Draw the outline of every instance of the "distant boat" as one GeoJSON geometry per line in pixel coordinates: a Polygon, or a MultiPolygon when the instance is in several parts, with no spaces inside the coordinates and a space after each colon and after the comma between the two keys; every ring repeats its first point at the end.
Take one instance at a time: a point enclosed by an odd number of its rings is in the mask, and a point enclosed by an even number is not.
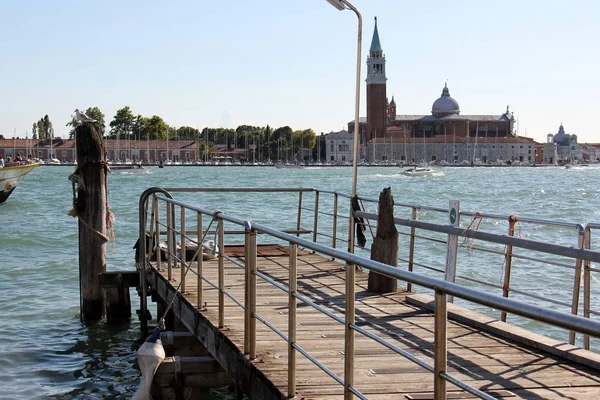
{"type": "Polygon", "coordinates": [[[127,174],[148,174],[150,169],[145,167],[141,164],[129,164],[125,165],[110,165],[110,173],[127,174]]]}
{"type": "Polygon", "coordinates": [[[407,169],[402,171],[402,174],[408,176],[426,176],[433,175],[436,171],[428,167],[415,167],[413,168],[407,169]]]}
{"type": "Polygon", "coordinates": [[[295,164],[275,164],[276,168],[281,169],[285,168],[286,169],[301,169],[305,167],[303,165],[295,164]]]}
{"type": "Polygon", "coordinates": [[[30,172],[40,164],[34,163],[32,164],[16,165],[0,168],[0,203],[5,202],[21,180],[30,172]]]}

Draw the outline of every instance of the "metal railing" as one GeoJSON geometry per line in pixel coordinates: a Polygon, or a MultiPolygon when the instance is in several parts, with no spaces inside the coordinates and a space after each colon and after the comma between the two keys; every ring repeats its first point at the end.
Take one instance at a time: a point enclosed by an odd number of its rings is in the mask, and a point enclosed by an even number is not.
{"type": "MultiPolygon", "coordinates": [[[[166,235],[168,278],[172,279],[172,268],[177,262],[180,266],[180,291],[185,292],[185,270],[195,274],[197,279],[197,307],[202,310],[204,283],[218,290],[218,328],[225,327],[225,297],[244,310],[244,351],[251,360],[256,357],[256,321],[261,322],[288,343],[288,393],[295,393],[295,373],[297,352],[308,359],[344,388],[346,395],[367,399],[354,385],[354,336],[358,332],[433,373],[435,396],[440,399],[445,398],[447,381],[480,398],[491,399],[490,395],[452,376],[447,373],[447,343],[446,328],[448,321],[446,305],[449,297],[500,310],[504,316],[509,313],[585,335],[588,348],[590,336],[600,337],[600,322],[590,319],[590,295],[584,295],[584,317],[577,316],[577,306],[569,314],[508,298],[508,291],[499,296],[415,272],[409,268],[404,270],[334,248],[339,242],[339,218],[348,218],[339,213],[339,193],[306,189],[154,189],[146,190],[140,200],[140,238],[148,232],[160,244],[162,236],[166,235]],[[355,305],[354,266],[386,275],[407,283],[432,290],[435,295],[435,320],[434,363],[430,364],[401,349],[389,341],[356,325],[353,312],[355,305]],[[298,197],[295,216],[289,220],[296,223],[290,234],[266,224],[252,222],[246,218],[241,218],[218,211],[197,207],[171,197],[174,192],[216,192],[245,192],[295,193],[298,197]],[[298,292],[297,283],[297,251],[298,247],[335,259],[346,264],[346,289],[344,295],[344,319],[298,292]],[[296,342],[296,310],[299,303],[309,306],[345,326],[344,377],[340,377],[296,342]],[[263,274],[257,267],[257,235],[264,235],[289,246],[288,285],[263,274]],[[257,278],[287,293],[289,310],[287,334],[257,312],[257,278]],[[218,256],[218,280],[213,283],[203,272],[203,239],[214,233],[217,239],[215,244],[218,256]],[[224,270],[226,261],[245,271],[244,299],[239,299],[226,289],[224,270]],[[312,213],[312,230],[302,230],[303,212],[308,209],[303,194],[316,193],[312,213]],[[245,245],[244,263],[224,254],[225,237],[233,243],[245,245]],[[320,210],[323,193],[334,196],[331,204],[335,212],[329,213],[320,210]],[[186,239],[194,242],[199,248],[192,260],[186,259],[186,239]],[[333,219],[331,235],[322,233],[322,215],[333,219]],[[188,230],[186,215],[191,212],[196,214],[194,229],[188,230]],[[319,243],[321,237],[331,240],[331,246],[319,243]],[[299,236],[305,233],[311,234],[311,241],[299,236]],[[180,236],[180,246],[178,250],[175,239],[176,234],[180,236]],[[192,262],[196,262],[196,269],[189,268],[192,262]],[[205,229],[207,215],[211,221],[205,229]],[[179,227],[175,217],[179,211],[179,227]],[[236,238],[243,234],[243,242],[236,238]]],[[[509,235],[418,220],[415,216],[423,207],[408,206],[412,218],[395,218],[396,226],[408,229],[410,240],[409,263],[415,264],[414,245],[417,231],[424,233],[419,236],[433,235],[426,240],[447,244],[441,237],[457,236],[479,241],[483,245],[494,245],[506,246],[502,256],[507,260],[514,259],[516,249],[563,257],[575,262],[575,269],[584,272],[584,293],[589,293],[591,263],[600,261],[600,252],[590,250],[591,231],[600,227],[594,223],[578,229],[579,246],[575,247],[537,241],[514,236],[514,230],[517,219],[509,220],[509,235]]],[[[147,260],[152,249],[148,249],[141,239],[139,264],[144,285],[147,260]]],[[[370,228],[378,215],[357,210],[354,215],[364,219],[370,228]]],[[[549,221],[527,220],[533,224],[547,225],[549,221]]],[[[157,268],[162,266],[161,251],[158,251],[157,268]]],[[[439,214],[449,210],[427,208],[439,214]]],[[[557,223],[557,226],[574,227],[568,224],[557,223]]],[[[503,218],[487,215],[489,219],[503,218]]],[[[343,210],[350,211],[347,203],[343,210]]]]}

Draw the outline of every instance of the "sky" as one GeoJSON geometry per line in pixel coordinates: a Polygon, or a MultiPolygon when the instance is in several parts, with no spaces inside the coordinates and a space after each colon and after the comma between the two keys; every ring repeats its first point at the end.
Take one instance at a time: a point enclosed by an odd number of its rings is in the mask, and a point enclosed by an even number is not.
{"type": "MultiPolygon", "coordinates": [[[[357,52],[357,16],[350,10],[338,11],[324,0],[239,0],[219,1],[197,0],[143,0],[117,1],[43,0],[19,1],[0,0],[0,133],[7,137],[31,135],[32,124],[48,113],[57,136],[68,137],[68,123],[75,108],[100,107],[108,125],[118,109],[128,105],[134,114],[161,116],[170,126],[215,127],[236,127],[241,124],[313,130],[317,133],[343,130],[354,117],[357,52]]],[[[458,101],[462,115],[502,114],[508,105],[516,117],[518,134],[543,142],[563,124],[567,133],[578,135],[579,142],[600,143],[600,134],[596,120],[600,105],[600,85],[597,73],[600,68],[600,2],[587,0],[569,1],[448,1],[351,0],[363,17],[360,115],[366,116],[365,95],[366,60],[377,16],[381,44],[386,57],[387,95],[395,98],[398,114],[427,115],[447,82],[451,96],[458,101]]]]}

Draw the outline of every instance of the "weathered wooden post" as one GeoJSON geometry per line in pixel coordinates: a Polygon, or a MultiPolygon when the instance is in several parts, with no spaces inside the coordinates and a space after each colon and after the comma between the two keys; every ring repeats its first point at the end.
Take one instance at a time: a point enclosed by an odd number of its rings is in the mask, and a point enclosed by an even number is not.
{"type": "Polygon", "coordinates": [[[78,217],[79,247],[80,301],[80,318],[82,322],[87,322],[100,320],[104,313],[104,295],[99,283],[99,274],[106,271],[106,244],[108,240],[105,234],[107,227],[107,210],[106,165],[104,161],[104,146],[101,134],[90,123],[84,123],[76,128],[77,158],[77,167],[75,172],[70,176],[74,189],[74,216],[78,217]]]}
{"type": "MultiPolygon", "coordinates": [[[[391,188],[387,187],[381,192],[379,198],[379,207],[377,228],[376,235],[371,250],[371,259],[377,261],[393,266],[397,266],[398,250],[398,233],[393,218],[393,198],[391,192],[391,188]]],[[[370,270],[368,281],[368,291],[379,293],[387,293],[397,291],[397,279],[385,276],[370,270]]]]}

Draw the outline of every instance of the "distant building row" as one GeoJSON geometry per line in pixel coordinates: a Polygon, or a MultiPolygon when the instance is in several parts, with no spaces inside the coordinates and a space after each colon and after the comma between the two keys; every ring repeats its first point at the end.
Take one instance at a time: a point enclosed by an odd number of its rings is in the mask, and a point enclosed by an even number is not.
{"type": "MultiPolygon", "coordinates": [[[[194,140],[180,141],[155,141],[143,142],[111,140],[105,140],[104,143],[107,160],[153,161],[167,160],[178,161],[194,161],[198,159],[198,145],[194,140]]],[[[0,139],[0,154],[3,154],[5,159],[9,157],[15,158],[18,154],[31,158],[35,158],[43,160],[56,159],[70,162],[76,160],[76,141],[58,138],[53,140],[17,139],[0,139]]]]}
{"type": "MultiPolygon", "coordinates": [[[[566,135],[562,123],[556,135],[549,134],[547,143],[541,145],[530,138],[517,136],[514,130],[515,118],[508,106],[503,114],[479,115],[461,115],[458,102],[452,97],[446,84],[443,89],[441,96],[432,103],[431,115],[397,115],[395,97],[388,103],[387,94],[386,60],[382,49],[377,27],[376,20],[367,62],[366,94],[367,117],[359,120],[359,159],[369,162],[397,162],[414,164],[423,162],[456,163],[543,163],[552,164],[570,160],[598,160],[598,146],[588,145],[585,149],[577,143],[577,135],[566,135]]],[[[327,161],[339,163],[352,161],[355,121],[349,121],[347,131],[333,132],[325,135],[327,161]]]]}

